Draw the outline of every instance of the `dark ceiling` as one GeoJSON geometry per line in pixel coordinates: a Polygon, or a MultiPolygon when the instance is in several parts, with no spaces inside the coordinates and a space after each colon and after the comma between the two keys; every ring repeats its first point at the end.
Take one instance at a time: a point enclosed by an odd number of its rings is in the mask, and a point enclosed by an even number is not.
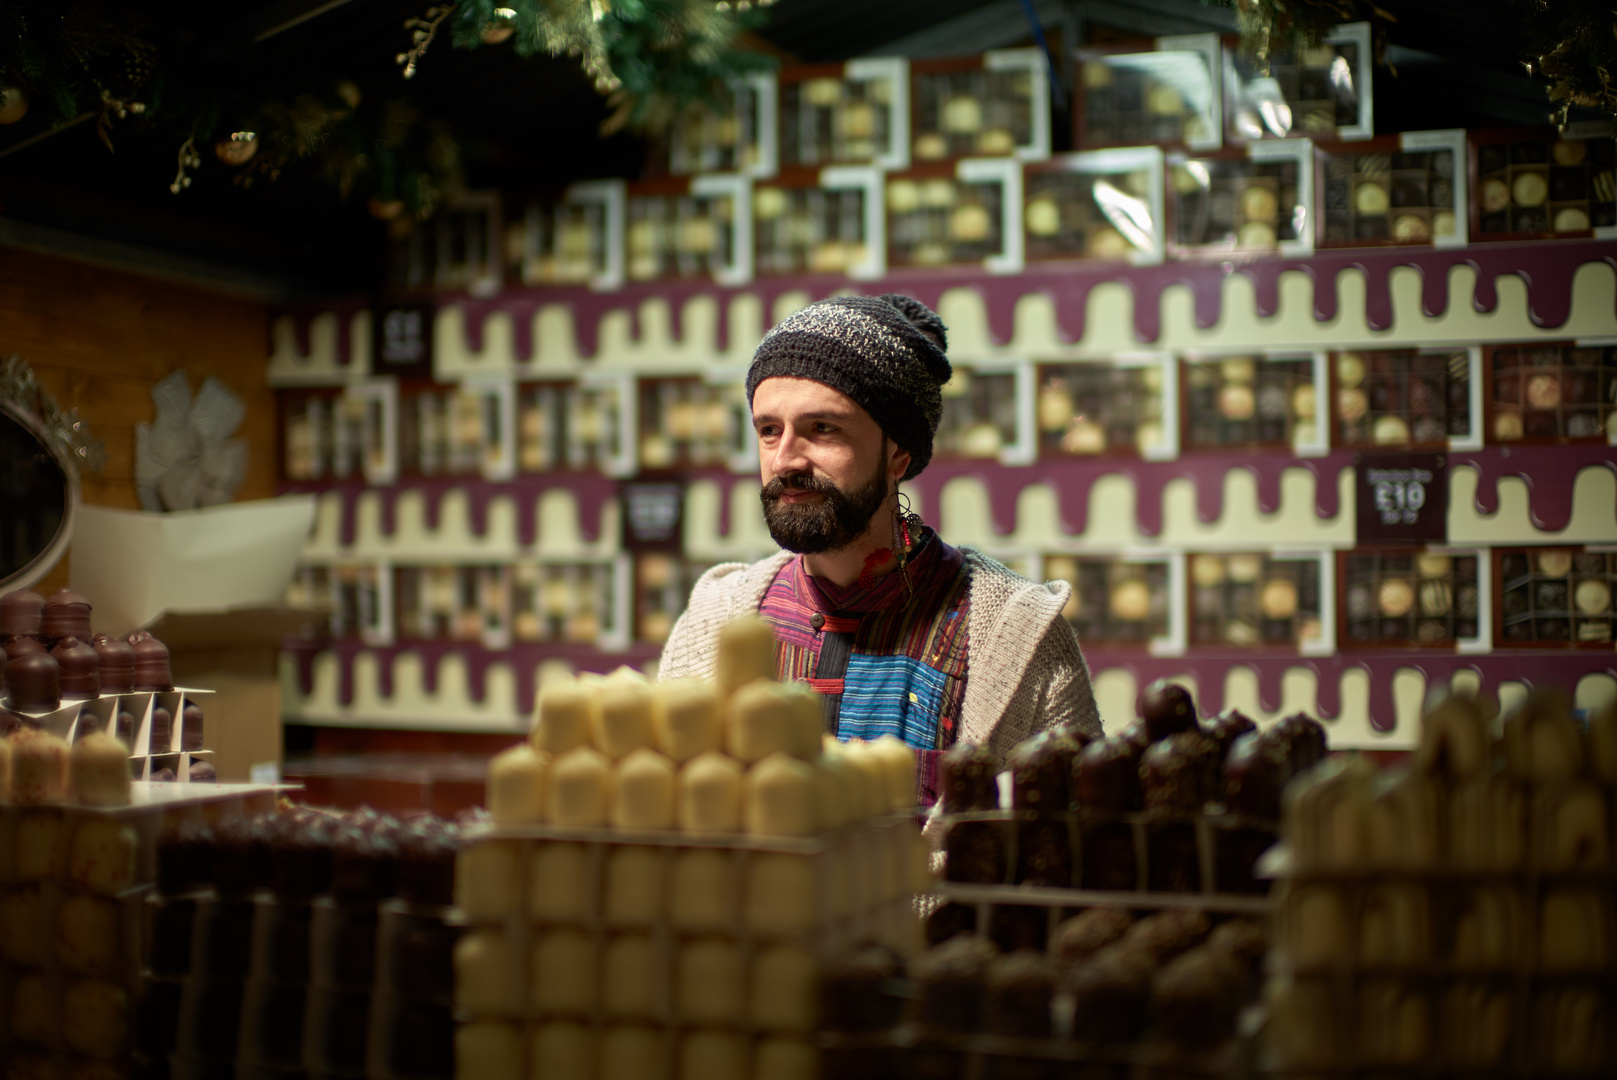
{"type": "MultiPolygon", "coordinates": [[[[379,285],[385,227],[304,170],[243,190],[230,182],[230,172],[206,152],[192,188],[171,195],[178,145],[132,118],[115,126],[110,154],[89,122],[51,134],[42,110],[0,133],[0,242],[76,247],[86,254],[140,260],[271,292],[363,291],[379,285]]],[[[519,59],[509,47],[461,51],[440,40],[425,57],[414,80],[403,82],[393,59],[409,39],[402,23],[428,6],[425,0],[297,0],[227,5],[236,21],[220,22],[218,4],[173,0],[195,11],[193,52],[216,66],[283,73],[288,86],[353,79],[367,95],[407,96],[424,114],[450,122],[468,151],[467,176],[473,187],[537,191],[581,178],[635,175],[644,155],[643,143],[631,135],[598,136],[608,109],[570,58],[519,59]]],[[[1523,3],[1518,0],[1383,0],[1392,69],[1377,69],[1377,128],[1386,131],[1540,123],[1550,110],[1541,85],[1525,76],[1519,57],[1523,3]]],[[[1024,2],[1013,0],[777,0],[759,46],[801,62],[832,61],[889,50],[910,55],[961,53],[1033,40],[1024,2]]],[[[1054,49],[1075,43],[1234,27],[1229,7],[1192,0],[1030,0],[1054,49]]]]}

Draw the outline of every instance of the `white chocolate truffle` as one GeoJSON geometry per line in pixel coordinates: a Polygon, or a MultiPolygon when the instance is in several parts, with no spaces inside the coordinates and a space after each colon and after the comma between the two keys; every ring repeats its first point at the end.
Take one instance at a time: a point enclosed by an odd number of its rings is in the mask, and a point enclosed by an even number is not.
{"type": "MultiPolygon", "coordinates": [[[[729,723],[724,726],[724,744],[732,757],[746,765],[762,760],[778,750],[793,751],[798,744],[794,711],[795,693],[788,701],[786,687],[769,679],[755,679],[729,697],[729,723]]],[[[818,724],[815,724],[815,747],[818,751],[818,724]]]]}
{"type": "Polygon", "coordinates": [[[472,918],[502,918],[520,909],[521,845],[510,841],[483,840],[463,849],[456,856],[454,895],[456,905],[472,918]]]}
{"type": "Polygon", "coordinates": [[[748,772],[744,780],[743,791],[745,829],[748,833],[764,836],[811,836],[818,832],[816,778],[813,768],[783,753],[775,753],[761,761],[748,772]]]}
{"type": "Polygon", "coordinates": [[[747,863],[744,896],[744,922],[754,931],[768,933],[795,933],[815,926],[817,911],[817,896],[813,862],[807,856],[771,853],[759,853],[751,856],[747,863]]]}
{"type": "Polygon", "coordinates": [[[836,830],[862,819],[865,785],[858,769],[843,753],[826,752],[814,767],[816,775],[816,817],[822,830],[836,830]]]}
{"type": "Polygon", "coordinates": [[[600,1080],[667,1080],[668,1070],[666,1037],[661,1031],[639,1026],[614,1026],[606,1029],[602,1036],[600,1050],[600,1080]]]}
{"type": "Polygon", "coordinates": [[[761,1078],[766,1077],[770,1080],[816,1080],[820,1075],[820,1065],[817,1051],[813,1046],[805,1042],[783,1039],[765,1039],[760,1042],[757,1049],[754,1075],[761,1078]]]}
{"type": "Polygon", "coordinates": [[[117,903],[105,898],[86,894],[74,894],[64,901],[57,913],[54,938],[55,954],[60,965],[68,970],[85,972],[111,970],[121,958],[121,910],[117,903]]]}
{"type": "Polygon", "coordinates": [[[550,1077],[560,1078],[589,1077],[594,1073],[595,1044],[591,1031],[582,1024],[571,1022],[553,1022],[541,1025],[535,1032],[531,1045],[530,1076],[539,1080],[550,1077]]]}
{"type": "Polygon", "coordinates": [[[773,1031],[812,1032],[816,1023],[817,961],[811,952],[798,946],[778,945],[761,949],[755,956],[749,994],[749,1020],[755,1026],[773,1031]]]}
{"type": "Polygon", "coordinates": [[[504,1014],[518,1008],[513,959],[506,935],[502,929],[478,928],[467,933],[456,943],[453,954],[455,976],[454,987],[456,1008],[474,1015],[504,1014]]]}
{"type": "Polygon", "coordinates": [[[538,749],[557,755],[589,743],[597,706],[591,687],[574,678],[568,677],[546,682],[537,694],[537,720],[532,739],[538,749]]]}
{"type": "Polygon", "coordinates": [[[113,735],[102,732],[88,735],[80,739],[72,746],[70,760],[71,785],[78,802],[90,806],[127,806],[130,800],[131,780],[128,748],[113,735]]]}
{"type": "Polygon", "coordinates": [[[487,1022],[471,1022],[457,1025],[455,1035],[456,1080],[526,1080],[523,1064],[522,1038],[518,1027],[512,1024],[487,1022]]]}
{"type": "Polygon", "coordinates": [[[610,823],[618,828],[660,830],[673,828],[675,824],[675,765],[670,759],[648,748],[640,748],[618,761],[613,782],[610,809],[610,823]]]}
{"type": "Polygon", "coordinates": [[[662,851],[656,848],[640,846],[617,846],[608,850],[605,858],[602,914],[608,923],[616,925],[649,925],[657,920],[664,892],[662,851]]]}
{"type": "Polygon", "coordinates": [[[788,712],[788,738],[785,751],[802,760],[812,762],[819,757],[825,732],[824,716],[825,704],[824,696],[810,689],[806,683],[795,682],[785,685],[782,701],[788,712]]]}
{"type": "Polygon", "coordinates": [[[718,1024],[738,1021],[742,1014],[742,967],[740,949],[734,941],[718,938],[689,941],[678,949],[675,962],[674,1007],[679,1018],[686,1022],[718,1024]]]}
{"type": "Polygon", "coordinates": [[[732,925],[735,867],[734,857],[727,851],[697,848],[677,851],[673,861],[668,910],[670,925],[679,930],[722,930],[732,925]]]}
{"type": "Polygon", "coordinates": [[[612,776],[610,759],[599,751],[587,746],[580,746],[557,757],[553,764],[547,793],[546,820],[555,825],[582,827],[598,827],[606,824],[609,817],[612,776]]]}
{"type": "Polygon", "coordinates": [[[69,747],[65,740],[42,730],[23,728],[11,735],[11,793],[14,801],[21,804],[41,804],[66,802],[69,792],[69,747]]]}
{"type": "Polygon", "coordinates": [[[602,961],[602,1008],[609,1016],[634,1019],[650,1018],[656,1015],[659,978],[657,950],[652,936],[644,934],[625,934],[610,939],[604,947],[602,961]]]}
{"type": "Polygon", "coordinates": [[[583,919],[593,902],[593,889],[587,877],[589,854],[585,845],[571,842],[550,842],[539,845],[532,858],[528,894],[528,914],[538,921],[567,921],[583,919]]]}
{"type": "Polygon", "coordinates": [[[762,619],[755,616],[746,616],[729,622],[720,629],[716,667],[716,680],[721,694],[727,697],[742,686],[756,679],[774,679],[776,675],[776,658],[777,644],[772,627],[762,619]]]}
{"type": "Polygon", "coordinates": [[[620,759],[639,748],[653,746],[655,742],[655,727],[653,719],[654,698],[650,688],[643,680],[637,681],[615,675],[604,682],[598,696],[598,706],[593,719],[593,740],[595,747],[614,760],[620,759]]]}
{"type": "Polygon", "coordinates": [[[747,1080],[746,1043],[740,1035],[711,1031],[693,1031],[682,1040],[679,1058],[679,1075],[683,1080],[687,1078],[703,1080],[747,1080]]]}
{"type": "Polygon", "coordinates": [[[19,964],[41,967],[46,961],[46,946],[49,939],[43,931],[45,909],[43,893],[38,886],[24,886],[8,890],[0,899],[0,927],[5,928],[0,934],[0,956],[19,964]]]}
{"type": "Polygon", "coordinates": [[[487,795],[489,810],[496,823],[513,824],[540,822],[544,816],[546,790],[551,759],[548,753],[538,750],[530,743],[524,742],[494,756],[490,762],[487,779],[487,795]]]}
{"type": "Polygon", "coordinates": [[[116,894],[135,884],[138,837],[131,826],[119,820],[91,819],[82,822],[74,832],[68,866],[68,877],[75,884],[84,889],[105,894],[116,894]]]}
{"type": "Polygon", "coordinates": [[[596,945],[587,933],[571,929],[552,929],[538,934],[533,947],[530,972],[530,1006],[542,1012],[583,1014],[594,1008],[596,997],[596,945]]]}
{"type": "Polygon", "coordinates": [[[44,976],[30,973],[19,978],[13,987],[11,1005],[11,1027],[13,1036],[21,1041],[43,1045],[54,1045],[60,1026],[61,1015],[58,1002],[44,976]]]}
{"type": "Polygon", "coordinates": [[[871,744],[856,740],[852,740],[842,745],[847,758],[854,767],[863,789],[863,803],[867,817],[878,816],[887,812],[890,795],[885,767],[879,755],[872,751],[871,744]]]}
{"type": "Polygon", "coordinates": [[[17,821],[13,852],[15,876],[22,881],[59,880],[67,864],[68,848],[68,836],[60,814],[55,811],[33,811],[21,813],[17,821]]]}
{"type": "Polygon", "coordinates": [[[713,683],[692,678],[685,678],[655,685],[654,691],[661,705],[653,714],[658,726],[658,742],[664,754],[676,762],[683,763],[701,753],[722,748],[724,734],[722,703],[713,683]]]}
{"type": "Polygon", "coordinates": [[[110,1058],[124,1051],[128,1042],[129,1004],[127,993],[121,985],[102,979],[84,979],[68,986],[62,998],[62,1016],[71,1020],[62,1025],[62,1039],[69,1050],[97,1058],[110,1058]]]}
{"type": "Polygon", "coordinates": [[[714,751],[700,755],[685,764],[676,779],[679,825],[682,830],[701,832],[734,832],[740,830],[742,814],[742,768],[734,760],[714,751]]]}

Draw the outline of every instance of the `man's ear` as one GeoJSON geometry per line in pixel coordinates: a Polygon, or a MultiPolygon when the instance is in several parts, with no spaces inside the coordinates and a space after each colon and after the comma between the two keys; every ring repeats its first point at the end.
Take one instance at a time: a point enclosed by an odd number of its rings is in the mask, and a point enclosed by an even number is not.
{"type": "Polygon", "coordinates": [[[896,482],[902,479],[909,468],[912,458],[910,452],[884,436],[884,442],[889,443],[892,448],[887,460],[887,475],[896,482]]]}

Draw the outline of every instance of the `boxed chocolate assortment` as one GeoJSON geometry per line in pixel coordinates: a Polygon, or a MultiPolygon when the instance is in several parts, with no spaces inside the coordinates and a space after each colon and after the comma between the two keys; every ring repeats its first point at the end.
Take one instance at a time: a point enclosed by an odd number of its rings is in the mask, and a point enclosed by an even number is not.
{"type": "Polygon", "coordinates": [[[1402,133],[1354,143],[1332,143],[1319,146],[1317,162],[1321,197],[1318,244],[1322,247],[1400,244],[1465,245],[1469,230],[1466,170],[1468,160],[1464,130],[1402,133]]]}
{"type": "Polygon", "coordinates": [[[1051,554],[1044,557],[1042,579],[1068,581],[1072,586],[1072,596],[1062,613],[1072,624],[1081,641],[1093,645],[1156,647],[1169,641],[1177,628],[1174,613],[1172,577],[1173,557],[1158,559],[1051,554]]]}
{"type": "Polygon", "coordinates": [[[1194,644],[1224,644],[1242,647],[1275,646],[1327,651],[1332,635],[1324,604],[1329,592],[1328,557],[1309,554],[1195,554],[1190,556],[1191,610],[1190,640],[1194,644]]]}
{"type": "Polygon", "coordinates": [[[1213,34],[1172,36],[1156,39],[1150,48],[1080,49],[1079,102],[1075,112],[1076,145],[1087,148],[1151,145],[1178,145],[1198,149],[1217,149],[1222,143],[1222,95],[1219,38],[1213,34]]]}
{"type": "Polygon", "coordinates": [[[455,385],[430,384],[407,387],[400,397],[397,436],[399,465],[404,472],[424,476],[451,475],[479,475],[491,479],[509,478],[515,472],[517,455],[515,391],[508,381],[470,381],[455,385]]]}
{"type": "Polygon", "coordinates": [[[757,184],[753,192],[754,267],[759,276],[799,273],[833,273],[857,275],[880,245],[881,185],[879,174],[871,173],[868,184],[826,185],[809,176],[796,183],[788,179],[757,184]]]}
{"type": "Polygon", "coordinates": [[[1342,640],[1355,646],[1442,647],[1476,643],[1481,637],[1481,559],[1477,553],[1399,549],[1362,549],[1337,555],[1343,583],[1342,640]]]}
{"type": "Polygon", "coordinates": [[[1576,646],[1609,648],[1614,640],[1614,592],[1617,588],[1617,551],[1600,548],[1555,547],[1547,548],[1501,548],[1494,551],[1499,593],[1499,625],[1496,640],[1504,646],[1576,646]]]}
{"type": "Polygon", "coordinates": [[[1307,140],[1289,140],[1283,144],[1258,143],[1238,151],[1203,157],[1172,156],[1169,160],[1169,184],[1174,224],[1174,250],[1184,253],[1238,251],[1304,253],[1312,249],[1314,195],[1313,191],[1312,146],[1307,140]]]}
{"type": "Polygon", "coordinates": [[[1026,160],[1039,160],[1050,153],[1050,92],[1045,58],[1038,49],[995,50],[975,56],[911,62],[911,157],[918,162],[967,157],[1016,157],[1026,160]]]}
{"type": "Polygon", "coordinates": [[[626,274],[630,281],[707,277],[721,282],[750,279],[750,250],[742,246],[742,217],[748,212],[750,190],[745,182],[727,177],[698,177],[690,180],[679,178],[641,182],[629,185],[626,203],[626,274]]]}
{"type": "Polygon", "coordinates": [[[1107,455],[1153,458],[1174,455],[1178,445],[1177,417],[1173,415],[1172,398],[1164,396],[1172,375],[1167,369],[1168,360],[1159,356],[1101,362],[1039,365],[1036,376],[1038,387],[1035,408],[1040,453],[1045,456],[1084,456],[1107,455]]]}
{"type": "Polygon", "coordinates": [[[167,647],[146,631],[135,631],[122,640],[92,631],[90,601],[65,587],[47,598],[26,589],[0,595],[0,647],[5,651],[0,680],[5,695],[0,710],[0,733],[47,740],[64,766],[71,747],[98,735],[106,738],[90,744],[108,752],[114,741],[123,751],[125,773],[141,780],[192,782],[216,780],[217,773],[204,746],[204,715],[200,700],[210,691],[174,687],[167,647]]]}
{"type": "Polygon", "coordinates": [[[1552,132],[1476,132],[1471,134],[1477,188],[1475,198],[1475,239],[1482,240],[1512,239],[1556,235],[1589,235],[1593,230],[1617,225],[1617,144],[1609,138],[1563,138],[1552,132]]]}
{"type": "Polygon", "coordinates": [[[396,386],[388,380],[375,380],[337,390],[306,390],[280,397],[284,475],[292,481],[362,478],[378,483],[391,481],[397,474],[396,433],[398,402],[396,386]]]}
{"type": "Polygon", "coordinates": [[[1274,865],[1284,881],[1277,903],[1276,953],[1271,959],[1269,1043],[1276,1066],[1285,1072],[1400,1067],[1507,1071],[1520,1076],[1609,1075],[1617,1059],[1611,1031],[1613,948],[1611,797],[1617,778],[1617,716],[1609,707],[1580,726],[1559,690],[1539,689],[1506,716],[1496,740],[1490,702],[1452,697],[1425,715],[1420,749],[1407,767],[1378,773],[1361,759],[1344,760],[1286,793],[1283,848],[1274,865]]]}
{"type": "Polygon", "coordinates": [[[753,73],[729,85],[730,99],[728,108],[696,107],[676,117],[671,126],[667,150],[667,171],[676,177],[708,173],[740,173],[751,176],[772,176],[777,168],[777,145],[776,132],[778,88],[775,73],[753,73]]]}
{"type": "Polygon", "coordinates": [[[1498,443],[1612,442],[1617,434],[1617,347],[1575,343],[1540,345],[1499,345],[1487,347],[1488,409],[1488,440],[1498,443]]]}
{"type": "Polygon", "coordinates": [[[873,164],[898,168],[908,161],[909,83],[908,62],[902,58],[873,58],[840,63],[784,69],[779,76],[779,110],[778,135],[781,168],[785,169],[841,164],[873,164]]]}
{"type": "Polygon", "coordinates": [[[1025,166],[1023,180],[1023,221],[1027,261],[1091,259],[1152,263],[1161,261],[1164,252],[1163,155],[1157,148],[1134,148],[1058,155],[1045,162],[1025,166]]]}
{"type": "Polygon", "coordinates": [[[636,445],[631,421],[634,389],[631,380],[609,376],[603,378],[521,384],[517,390],[517,452],[520,471],[528,474],[563,470],[594,470],[613,476],[634,473],[636,445]]]}
{"type": "Polygon", "coordinates": [[[136,1041],[141,1064],[163,1075],[282,1074],[288,1071],[342,1076],[446,1078],[455,1075],[451,954],[463,929],[449,919],[454,860],[461,845],[461,824],[428,816],[403,822],[367,809],[338,814],[284,804],[275,810],[184,824],[165,833],[158,846],[157,889],[144,904],[146,965],[136,1041]]]}
{"type": "Polygon", "coordinates": [[[454,949],[458,1076],[492,1078],[586,1074],[596,1061],[605,1075],[817,1076],[815,987],[821,960],[836,950],[871,940],[908,954],[918,934],[911,895],[926,885],[925,844],[909,815],[916,799],[914,752],[894,738],[861,745],[823,741],[820,697],[774,681],[774,631],[752,618],[723,628],[714,682],[686,679],[651,685],[634,672],[552,680],[540,688],[533,737],[492,759],[487,788],[494,824],[471,834],[455,868],[456,904],[471,928],[454,949]]]}
{"type": "Polygon", "coordinates": [[[1334,438],[1337,445],[1358,447],[1447,446],[1452,441],[1464,443],[1480,442],[1480,419],[1473,416],[1472,349],[1427,350],[1340,351],[1330,355],[1333,384],[1334,438]]]}
{"type": "Polygon", "coordinates": [[[756,467],[755,446],[745,388],[740,381],[712,381],[696,378],[651,378],[638,381],[639,465],[642,471],[715,467],[747,472],[756,467]]]}
{"type": "Polygon", "coordinates": [[[703,560],[688,559],[677,553],[644,553],[636,556],[634,565],[635,581],[635,640],[651,642],[665,641],[675,622],[684,609],[694,583],[714,564],[703,560]]]}
{"type": "Polygon", "coordinates": [[[1307,450],[1322,448],[1328,431],[1321,421],[1324,414],[1324,362],[1321,356],[1282,354],[1185,359],[1181,364],[1181,381],[1185,403],[1185,445],[1192,449],[1215,449],[1235,447],[1268,447],[1307,450]]]}
{"type": "Polygon", "coordinates": [[[559,201],[529,203],[523,220],[524,251],[521,269],[522,284],[533,286],[587,285],[593,288],[617,288],[624,282],[625,186],[622,180],[578,182],[570,186],[559,201]]]}
{"type": "Polygon", "coordinates": [[[1277,49],[1262,58],[1248,54],[1233,42],[1225,42],[1223,57],[1226,103],[1226,137],[1232,141],[1284,139],[1299,135],[1311,138],[1366,139],[1374,135],[1370,23],[1339,24],[1313,46],[1277,49]]]}
{"type": "Polygon", "coordinates": [[[955,365],[950,381],[943,387],[943,412],[934,440],[934,456],[940,460],[967,458],[997,460],[1013,463],[1031,459],[1030,437],[1025,424],[1026,385],[1031,373],[1023,366],[997,370],[991,367],[955,365]]]}
{"type": "MultiPolygon", "coordinates": [[[[931,166],[887,176],[885,186],[887,258],[889,266],[897,268],[971,264],[989,265],[1006,258],[1008,244],[1020,228],[1015,202],[1002,177],[980,177],[965,167],[931,166]]],[[[1021,167],[1013,162],[1004,163],[1018,174],[1021,167]]]]}

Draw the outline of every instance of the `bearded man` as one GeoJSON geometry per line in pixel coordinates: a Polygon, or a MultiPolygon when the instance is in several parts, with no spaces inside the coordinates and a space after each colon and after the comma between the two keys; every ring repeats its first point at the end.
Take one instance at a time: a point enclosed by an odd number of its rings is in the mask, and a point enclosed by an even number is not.
{"type": "Polygon", "coordinates": [[[1067,724],[1097,737],[1102,733],[1088,673],[1074,630],[1061,613],[1071,594],[1067,581],[1036,585],[971,547],[952,547],[910,512],[898,486],[927,467],[942,410],[941,388],[951,377],[944,326],[935,313],[913,297],[835,297],[798,310],[766,334],[745,381],[759,448],[764,514],[772,537],[785,551],[757,563],[716,565],[699,580],[665,647],[658,677],[713,677],[719,628],[735,617],[757,613],[775,628],[779,678],[804,681],[824,698],[826,730],[842,740],[895,735],[919,750],[921,800],[935,799],[937,755],[959,741],[988,747],[1002,760],[1011,747],[1042,728],[1067,724]]]}

